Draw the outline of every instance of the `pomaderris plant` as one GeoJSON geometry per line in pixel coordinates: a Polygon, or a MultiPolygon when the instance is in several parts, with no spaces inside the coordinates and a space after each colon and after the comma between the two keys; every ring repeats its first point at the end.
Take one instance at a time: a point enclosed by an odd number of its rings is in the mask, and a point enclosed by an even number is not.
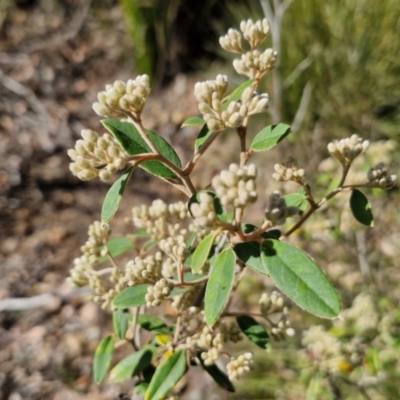
{"type": "Polygon", "coordinates": [[[127,82],[117,81],[98,94],[98,102],[93,105],[95,112],[105,118],[102,122],[108,133],[101,135],[89,130],[82,130],[82,137],[68,153],[72,160],[71,172],[83,181],[99,177],[102,181],[114,181],[106,196],[99,221],[89,227],[89,239],[82,249],[82,256],[75,260],[70,279],[73,284],[93,288],[93,300],[112,312],[114,332],[102,340],[97,349],[94,360],[94,380],[99,383],[107,376],[115,346],[127,342],[133,353],[111,368],[110,377],[113,381],[135,378],[135,393],[143,395],[146,400],[173,399],[177,394],[176,385],[189,368],[201,368],[226,390],[234,391],[233,381],[240,379],[254,367],[251,346],[244,354],[234,357],[227,351],[227,342],[235,343],[246,337],[262,349],[269,348],[271,340],[283,340],[294,334],[283,294],[303,309],[322,318],[336,318],[341,310],[340,300],[329,279],[309,255],[288,242],[287,238],[305,223],[309,217],[333,197],[345,191],[352,191],[350,205],[354,217],[363,224],[372,225],[372,215],[367,199],[359,189],[375,188],[388,189],[394,186],[396,177],[388,173],[381,163],[369,171],[363,183],[346,183],[346,177],[354,159],[367,150],[369,143],[356,135],[328,144],[329,153],[339,161],[342,167],[342,176],[337,186],[322,199],[315,198],[304,169],[292,158],[275,166],[274,179],[283,182],[292,181],[300,187],[297,193],[283,196],[277,191],[265,193],[257,189],[258,168],[251,160],[253,153],[269,151],[290,133],[290,127],[284,124],[267,126],[255,135],[248,133],[249,118],[268,109],[268,94],[256,92],[261,80],[273,67],[277,56],[273,49],[260,49],[269,32],[269,25],[266,19],[256,22],[250,20],[242,22],[239,30],[231,29],[219,40],[223,49],[240,55],[233,63],[235,70],[250,79],[231,92],[227,76],[219,75],[213,80],[196,83],[194,93],[201,116],[188,119],[183,126],[202,126],[194,145],[194,154],[185,165],[168,142],[156,133],[146,129],[141,116],[151,90],[148,76],[143,75],[127,82]],[[108,224],[117,210],[130,179],[140,167],[187,195],[187,201],[169,204],[157,199],[151,204],[133,208],[131,222],[134,228],[129,236],[112,239],[108,224]],[[226,166],[214,177],[207,188],[195,187],[190,174],[201,162],[201,157],[226,129],[237,135],[240,146],[237,163],[226,166]],[[255,314],[235,309],[230,305],[237,288],[249,269],[271,280],[279,290],[262,294],[255,314]],[[246,210],[260,198],[267,205],[256,226],[246,222],[246,210]],[[117,257],[134,248],[137,253],[125,264],[121,264],[117,257]],[[119,170],[123,172],[115,181],[113,177],[119,170]]]}

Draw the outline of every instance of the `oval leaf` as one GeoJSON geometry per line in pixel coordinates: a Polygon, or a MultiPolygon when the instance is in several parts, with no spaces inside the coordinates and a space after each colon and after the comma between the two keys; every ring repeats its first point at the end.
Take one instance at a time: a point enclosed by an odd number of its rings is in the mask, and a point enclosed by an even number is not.
{"type": "Polygon", "coordinates": [[[261,256],[261,244],[258,242],[252,241],[250,242],[239,243],[235,245],[234,250],[238,258],[248,267],[264,275],[269,275],[268,270],[262,261],[261,256]]]}
{"type": "Polygon", "coordinates": [[[195,117],[191,117],[186,120],[181,126],[181,127],[196,126],[203,125],[205,122],[203,118],[196,116],[195,117]]]}
{"type": "Polygon", "coordinates": [[[351,194],[350,199],[350,208],[355,219],[362,224],[368,226],[373,226],[373,216],[370,205],[367,198],[360,190],[354,189],[351,194]]]}
{"type": "Polygon", "coordinates": [[[110,335],[103,339],[100,343],[96,349],[94,357],[93,368],[93,378],[96,384],[100,384],[104,379],[112,359],[114,352],[114,338],[110,335]]]}
{"type": "Polygon", "coordinates": [[[191,262],[192,271],[195,273],[199,271],[204,265],[209,257],[211,249],[217,234],[216,232],[212,232],[205,237],[204,237],[194,251],[192,255],[191,262]]]}
{"type": "Polygon", "coordinates": [[[268,334],[264,326],[258,323],[255,319],[247,315],[237,316],[237,322],[240,328],[245,335],[254,343],[258,346],[264,349],[270,349],[270,339],[268,334]]]}
{"type": "Polygon", "coordinates": [[[118,309],[113,312],[113,325],[114,331],[119,339],[124,339],[127,331],[132,320],[132,315],[129,311],[128,309],[118,309]]]}
{"type": "Polygon", "coordinates": [[[107,246],[108,250],[112,257],[116,257],[120,255],[133,248],[133,244],[131,240],[130,240],[126,237],[119,237],[111,239],[107,242],[107,246]]]}
{"type": "Polygon", "coordinates": [[[210,327],[214,325],[224,308],[228,299],[233,285],[235,273],[236,259],[234,251],[230,248],[227,248],[220,253],[215,260],[211,268],[210,274],[206,289],[204,303],[206,324],[210,327]]]}
{"type": "Polygon", "coordinates": [[[283,196],[285,200],[286,205],[289,207],[293,206],[294,207],[298,207],[301,211],[302,209],[303,212],[307,205],[307,201],[306,203],[305,200],[306,198],[304,194],[300,193],[293,193],[283,196]]]}
{"type": "Polygon", "coordinates": [[[283,124],[274,125],[268,126],[259,132],[254,138],[251,145],[251,149],[256,152],[263,151],[267,150],[273,147],[287,136],[290,132],[290,126],[283,124]]]}
{"type": "Polygon", "coordinates": [[[122,174],[120,178],[115,181],[108,191],[106,195],[102,206],[101,215],[101,221],[104,223],[108,223],[112,218],[115,214],[118,209],[120,203],[127,184],[134,168],[135,167],[131,167],[122,174]]]}
{"type": "Polygon", "coordinates": [[[296,247],[290,244],[276,240],[267,240],[262,245],[262,259],[264,264],[268,269],[271,278],[277,287],[298,305],[307,311],[320,317],[329,318],[333,318],[339,315],[341,308],[340,300],[329,279],[311,258],[308,254],[296,247]]]}
{"type": "Polygon", "coordinates": [[[144,347],[140,350],[129,356],[120,361],[110,372],[110,379],[115,382],[120,382],[129,379],[143,371],[151,362],[153,358],[156,353],[155,347],[149,345],[144,347]]]}
{"type": "Polygon", "coordinates": [[[176,352],[171,356],[162,362],[157,368],[146,391],[145,400],[162,400],[174,387],[186,372],[186,350],[181,350],[176,352]]]}
{"type": "Polygon", "coordinates": [[[140,284],[135,286],[126,288],[113,299],[112,303],[114,307],[119,308],[124,308],[137,307],[146,304],[146,300],[145,298],[149,284],[140,284]]]}
{"type": "MultiPolygon", "coordinates": [[[[141,136],[139,132],[132,123],[109,119],[106,120],[102,121],[103,125],[111,132],[125,150],[128,155],[135,155],[147,153],[153,153],[146,142],[141,136]]],[[[181,163],[179,158],[175,151],[166,140],[154,132],[147,130],[147,134],[149,138],[162,155],[178,167],[181,168],[181,163]]],[[[140,167],[157,176],[168,179],[176,178],[175,173],[165,166],[161,161],[156,160],[152,160],[141,163],[140,167]]]]}

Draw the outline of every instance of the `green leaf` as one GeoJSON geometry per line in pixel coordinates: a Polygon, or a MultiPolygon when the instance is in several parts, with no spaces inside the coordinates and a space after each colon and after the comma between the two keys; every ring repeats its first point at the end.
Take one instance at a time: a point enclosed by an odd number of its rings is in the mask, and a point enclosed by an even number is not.
{"type": "Polygon", "coordinates": [[[146,304],[146,300],[145,298],[149,284],[140,284],[135,286],[126,288],[113,299],[112,303],[114,307],[119,308],[127,308],[140,306],[146,304]]]}
{"type": "Polygon", "coordinates": [[[249,87],[254,83],[255,79],[249,79],[236,88],[223,102],[223,109],[226,110],[229,105],[230,102],[235,101],[239,101],[241,98],[241,96],[245,89],[249,87]]]}
{"type": "Polygon", "coordinates": [[[350,208],[355,219],[360,223],[367,226],[373,226],[373,216],[369,202],[365,195],[360,191],[356,189],[353,189],[350,198],[350,208]]]}
{"type": "MultiPolygon", "coordinates": [[[[132,123],[110,119],[102,121],[103,125],[111,132],[124,149],[128,155],[134,155],[152,153],[151,149],[132,123]]],[[[161,154],[178,167],[181,168],[181,163],[179,158],[175,151],[166,140],[154,132],[146,130],[148,137],[161,154]]],[[[154,175],[168,179],[176,178],[176,174],[167,167],[160,161],[156,160],[152,160],[141,163],[140,167],[154,175]]]]}
{"type": "Polygon", "coordinates": [[[193,252],[191,266],[194,273],[198,272],[204,265],[209,257],[211,249],[217,234],[216,232],[212,232],[205,237],[204,237],[193,252]]]}
{"type": "Polygon", "coordinates": [[[120,382],[129,379],[143,371],[151,362],[156,353],[156,350],[154,346],[147,345],[140,350],[129,356],[120,361],[117,365],[114,366],[110,372],[110,380],[116,382],[120,382]]]}
{"type": "Polygon", "coordinates": [[[162,400],[174,387],[186,372],[186,350],[179,350],[170,357],[162,362],[157,368],[152,378],[145,396],[145,400],[162,400]]]}
{"type": "Polygon", "coordinates": [[[337,293],[328,278],[307,253],[290,244],[276,240],[266,240],[262,246],[262,259],[264,264],[268,269],[271,278],[277,287],[298,305],[307,311],[320,317],[329,318],[333,318],[339,315],[341,308],[340,300],[337,293]]]}
{"type": "Polygon", "coordinates": [[[132,320],[132,315],[129,311],[128,309],[122,308],[120,309],[116,309],[113,313],[113,325],[114,331],[119,339],[124,339],[127,331],[132,320]]]}
{"type": "Polygon", "coordinates": [[[191,117],[186,120],[181,126],[181,127],[196,126],[203,125],[205,122],[203,118],[196,116],[195,117],[191,117]]]}
{"type": "Polygon", "coordinates": [[[214,132],[210,130],[209,129],[206,123],[204,125],[200,131],[195,141],[195,143],[194,147],[195,153],[199,152],[199,151],[203,145],[212,134],[214,132]]]}
{"type": "Polygon", "coordinates": [[[220,253],[215,260],[211,268],[210,274],[206,289],[204,302],[206,323],[210,328],[214,325],[224,308],[229,297],[233,285],[235,273],[236,259],[234,251],[230,248],[227,248],[220,253]]]}
{"type": "Polygon", "coordinates": [[[274,125],[268,126],[259,132],[254,138],[251,145],[251,149],[256,152],[264,151],[270,149],[286,137],[290,132],[290,126],[283,124],[274,125]]]}
{"type": "Polygon", "coordinates": [[[102,340],[96,349],[94,357],[93,368],[93,378],[96,384],[100,384],[104,379],[112,359],[114,352],[114,341],[113,336],[109,335],[102,340]]]}
{"type": "Polygon", "coordinates": [[[137,321],[138,325],[142,327],[144,329],[148,331],[154,332],[162,334],[167,334],[171,333],[171,327],[168,327],[165,323],[165,322],[158,318],[154,316],[144,314],[140,314],[137,321]]]}
{"type": "Polygon", "coordinates": [[[199,355],[199,359],[202,367],[213,379],[217,384],[226,390],[230,392],[235,392],[235,389],[232,383],[229,379],[227,375],[218,368],[215,364],[208,366],[204,365],[204,362],[200,356],[199,355]]]}
{"type": "Polygon", "coordinates": [[[101,214],[101,221],[104,223],[108,223],[112,218],[115,214],[118,209],[120,203],[127,184],[134,168],[135,167],[131,167],[123,173],[120,178],[119,177],[110,188],[107,193],[104,200],[102,207],[101,214]]]}
{"type": "Polygon", "coordinates": [[[264,349],[270,349],[270,339],[268,334],[264,326],[256,321],[255,319],[247,315],[237,316],[237,322],[240,328],[245,335],[254,343],[258,346],[264,349]]]}
{"type": "Polygon", "coordinates": [[[238,258],[248,267],[264,275],[269,275],[267,267],[263,263],[261,257],[261,244],[258,242],[253,241],[249,242],[238,243],[234,246],[234,250],[238,258]]]}
{"type": "Polygon", "coordinates": [[[135,392],[140,395],[144,396],[148,388],[149,384],[148,382],[138,382],[135,386],[135,392]]]}
{"type": "Polygon", "coordinates": [[[112,239],[107,242],[107,246],[108,250],[112,257],[116,257],[120,255],[133,248],[133,244],[132,241],[125,237],[118,237],[112,239]]]}
{"type": "Polygon", "coordinates": [[[306,209],[307,204],[305,201],[306,198],[304,194],[300,193],[292,193],[284,196],[283,197],[285,200],[286,205],[289,207],[294,206],[292,207],[297,207],[302,210],[306,209]]]}

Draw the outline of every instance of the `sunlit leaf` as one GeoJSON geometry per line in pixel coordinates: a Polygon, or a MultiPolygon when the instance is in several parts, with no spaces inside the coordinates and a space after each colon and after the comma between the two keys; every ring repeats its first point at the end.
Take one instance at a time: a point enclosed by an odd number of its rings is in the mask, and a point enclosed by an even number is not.
{"type": "Polygon", "coordinates": [[[256,152],[263,151],[270,149],[286,137],[290,132],[290,126],[283,124],[274,125],[268,126],[259,132],[254,138],[251,145],[251,149],[256,152]]]}
{"type": "Polygon", "coordinates": [[[118,209],[120,203],[127,184],[134,168],[131,167],[123,173],[120,178],[119,177],[110,188],[107,193],[103,202],[101,213],[101,219],[103,223],[108,223],[112,218],[115,214],[118,209]]]}
{"type": "Polygon", "coordinates": [[[249,79],[237,87],[223,102],[223,109],[226,110],[229,105],[230,102],[235,101],[239,101],[241,98],[241,96],[245,89],[249,87],[254,83],[255,79],[249,79]]]}
{"type": "Polygon", "coordinates": [[[362,224],[368,226],[373,226],[373,216],[369,202],[365,195],[360,191],[356,189],[353,189],[350,198],[350,208],[355,219],[362,224]]]}
{"type": "Polygon", "coordinates": [[[110,380],[116,382],[120,382],[129,379],[143,371],[151,362],[156,353],[155,347],[150,345],[146,345],[140,350],[129,356],[120,361],[117,365],[114,366],[110,372],[110,380]]]}
{"type": "Polygon", "coordinates": [[[256,321],[255,319],[247,315],[237,316],[237,322],[240,328],[245,335],[254,343],[258,346],[264,349],[270,349],[270,339],[268,334],[264,326],[256,321]]]}
{"type": "Polygon", "coordinates": [[[163,361],[157,368],[151,380],[145,395],[145,400],[162,400],[174,387],[186,372],[186,350],[179,350],[163,361]]]}
{"type": "Polygon", "coordinates": [[[198,272],[204,265],[209,257],[211,249],[217,234],[216,232],[212,232],[202,239],[202,241],[198,245],[193,253],[192,257],[191,266],[194,273],[198,272]]]}
{"type": "Polygon", "coordinates": [[[120,255],[133,248],[133,244],[131,240],[130,240],[126,237],[117,237],[112,239],[107,242],[107,246],[108,250],[112,257],[116,257],[120,255]]]}
{"type": "Polygon", "coordinates": [[[94,357],[93,368],[93,378],[96,384],[100,384],[104,379],[106,375],[112,359],[114,352],[114,340],[111,335],[104,338],[100,343],[96,349],[94,357]]]}
{"type": "Polygon", "coordinates": [[[203,125],[205,122],[203,118],[196,116],[195,117],[191,117],[186,120],[181,126],[181,127],[196,126],[203,125]]]}
{"type": "Polygon", "coordinates": [[[222,312],[227,302],[233,285],[235,273],[236,259],[234,251],[230,248],[227,248],[218,255],[211,267],[210,275],[208,280],[205,294],[204,305],[205,317],[207,325],[211,327],[213,326],[222,312]]]}
{"type": "MultiPolygon", "coordinates": [[[[152,153],[151,149],[134,125],[132,123],[112,119],[108,119],[101,122],[111,132],[125,150],[128,155],[135,155],[148,153],[152,153]]],[[[166,140],[154,132],[146,130],[148,137],[161,154],[175,165],[180,168],[181,164],[180,160],[174,149],[169,144],[166,140]]],[[[155,160],[150,160],[140,164],[140,167],[157,176],[169,179],[176,178],[175,173],[165,166],[161,161],[155,160]]]]}
{"type": "Polygon", "coordinates": [[[124,308],[137,307],[146,304],[146,300],[145,298],[149,284],[140,284],[135,286],[126,288],[113,299],[112,303],[114,307],[119,308],[124,308]]]}
{"type": "Polygon", "coordinates": [[[310,256],[306,253],[298,248],[290,244],[276,240],[266,240],[262,246],[262,260],[268,271],[271,278],[277,287],[298,305],[307,311],[320,317],[331,318],[337,317],[340,313],[341,307],[340,299],[331,282],[310,256]]]}

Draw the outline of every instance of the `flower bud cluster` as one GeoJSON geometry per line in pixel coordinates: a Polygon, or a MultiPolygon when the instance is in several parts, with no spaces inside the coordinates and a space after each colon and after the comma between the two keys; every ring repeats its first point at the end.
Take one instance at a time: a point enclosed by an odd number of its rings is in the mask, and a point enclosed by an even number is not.
{"type": "Polygon", "coordinates": [[[81,133],[83,140],[78,140],[75,145],[75,149],[69,149],[68,154],[72,161],[69,166],[71,172],[82,180],[89,180],[98,177],[103,181],[109,181],[112,174],[119,170],[123,169],[126,165],[126,161],[127,155],[113,136],[109,134],[105,134],[101,137],[95,132],[85,128],[81,133]]]}
{"type": "Polygon", "coordinates": [[[202,349],[208,349],[201,353],[201,357],[207,367],[208,366],[213,365],[217,361],[221,351],[223,347],[223,334],[219,333],[213,335],[210,330],[206,325],[202,332],[198,341],[197,342],[197,346],[202,349]]]}
{"type": "Polygon", "coordinates": [[[192,203],[190,206],[190,210],[194,218],[194,223],[195,227],[202,229],[203,228],[212,228],[218,226],[218,220],[214,205],[214,200],[212,196],[206,192],[201,192],[198,196],[199,203],[192,203]]]}
{"type": "Polygon", "coordinates": [[[244,51],[242,47],[242,35],[238,30],[230,28],[225,36],[223,36],[219,38],[219,42],[222,48],[227,51],[230,52],[242,54],[244,51]]]}
{"type": "Polygon", "coordinates": [[[93,110],[99,115],[108,118],[126,118],[132,116],[136,119],[139,117],[150,94],[150,84],[148,75],[139,75],[135,80],[130,79],[126,83],[119,80],[115,81],[113,85],[106,85],[106,90],[99,93],[98,96],[98,102],[93,104],[93,110]]]}
{"type": "Polygon", "coordinates": [[[240,28],[243,33],[243,37],[248,41],[252,49],[258,48],[270,33],[270,26],[268,20],[264,18],[265,19],[254,22],[250,19],[246,21],[242,21],[240,24],[240,28]]]}
{"type": "Polygon", "coordinates": [[[93,268],[92,263],[87,256],[83,255],[83,256],[74,259],[73,262],[74,266],[70,271],[70,275],[68,281],[74,285],[79,287],[83,287],[89,285],[90,279],[93,274],[93,268]]]}
{"type": "Polygon", "coordinates": [[[233,66],[238,73],[247,76],[251,78],[257,78],[259,79],[267,73],[274,68],[276,61],[277,56],[277,52],[270,48],[261,52],[258,50],[252,50],[242,54],[241,59],[235,59],[233,62],[233,66]]]}
{"type": "Polygon", "coordinates": [[[393,174],[389,175],[383,163],[379,163],[378,165],[373,168],[369,170],[367,175],[369,182],[369,186],[373,188],[390,189],[394,187],[397,176],[393,174]]]}
{"type": "Polygon", "coordinates": [[[284,340],[288,337],[294,336],[295,330],[291,327],[291,323],[289,319],[289,311],[285,304],[284,299],[280,293],[273,291],[270,297],[267,293],[263,293],[259,301],[260,310],[264,317],[268,318],[268,320],[271,325],[270,333],[273,338],[278,341],[284,340]]]}
{"type": "Polygon", "coordinates": [[[146,232],[155,240],[159,240],[168,236],[185,235],[187,231],[180,226],[179,222],[189,217],[190,216],[186,204],[182,202],[173,203],[168,205],[160,199],[154,200],[150,206],[143,205],[132,209],[133,223],[137,228],[145,228],[146,232]]]}
{"type": "Polygon", "coordinates": [[[243,354],[236,358],[232,357],[230,361],[226,366],[229,379],[233,380],[237,380],[243,377],[244,375],[252,370],[254,366],[253,356],[251,352],[247,352],[243,354]]]}
{"type": "Polygon", "coordinates": [[[149,307],[154,307],[159,306],[164,299],[169,296],[174,286],[172,283],[168,282],[165,278],[162,278],[156,282],[154,286],[149,286],[147,289],[147,293],[145,297],[146,301],[146,305],[149,307]]]}
{"type": "Polygon", "coordinates": [[[99,221],[95,221],[89,226],[88,231],[88,239],[84,245],[81,248],[83,255],[94,262],[100,257],[107,254],[107,250],[106,243],[108,239],[111,232],[108,224],[104,224],[99,221]]]}
{"type": "Polygon", "coordinates": [[[226,123],[236,123],[240,118],[240,114],[238,113],[237,106],[233,105],[229,110],[224,111],[222,103],[225,96],[228,90],[228,79],[226,75],[218,75],[215,80],[209,80],[196,83],[194,90],[195,97],[198,103],[198,107],[206,123],[210,130],[217,131],[224,129],[226,127],[226,123]],[[237,114],[233,115],[234,111],[237,114]]]}
{"type": "Polygon", "coordinates": [[[265,215],[267,220],[271,221],[274,226],[283,224],[287,218],[298,214],[298,208],[293,206],[288,207],[286,204],[285,199],[280,195],[279,191],[274,191],[269,197],[268,202],[268,206],[265,211],[265,215]]]}
{"type": "Polygon", "coordinates": [[[158,252],[154,255],[150,255],[145,258],[137,257],[133,260],[128,261],[125,267],[125,274],[120,278],[116,287],[117,291],[122,291],[126,287],[147,283],[154,284],[162,278],[162,271],[163,257],[161,252],[158,252]]]}
{"type": "Polygon", "coordinates": [[[303,168],[299,168],[297,162],[294,158],[290,158],[287,163],[279,164],[274,164],[275,173],[271,176],[278,181],[291,181],[302,184],[304,183],[305,171],[303,168]]]}
{"type": "Polygon", "coordinates": [[[269,97],[267,93],[264,93],[260,95],[250,87],[247,87],[243,92],[241,96],[241,103],[247,107],[247,116],[249,116],[264,112],[266,111],[269,105],[269,97]]]}
{"type": "Polygon", "coordinates": [[[362,153],[366,151],[369,146],[370,142],[361,138],[356,134],[354,134],[349,138],[342,139],[338,141],[336,140],[328,144],[328,150],[330,154],[337,158],[340,163],[345,166],[349,166],[353,161],[357,157],[362,153]]]}
{"type": "Polygon", "coordinates": [[[218,131],[229,127],[233,128],[237,128],[243,124],[246,117],[263,112],[268,108],[268,94],[263,94],[259,95],[250,87],[244,90],[239,101],[231,101],[226,108],[223,105],[224,97],[228,88],[228,81],[226,75],[218,75],[216,81],[210,81],[200,82],[195,85],[195,95],[199,109],[209,129],[213,131],[218,131]]]}
{"type": "Polygon", "coordinates": [[[159,248],[172,258],[174,261],[178,262],[185,259],[189,255],[184,236],[180,235],[173,237],[168,237],[167,239],[163,239],[158,243],[159,248]]]}
{"type": "Polygon", "coordinates": [[[231,164],[228,170],[224,170],[212,180],[212,184],[218,197],[220,198],[222,204],[225,206],[231,205],[236,208],[243,208],[248,205],[255,202],[257,198],[256,186],[255,179],[257,175],[257,170],[254,164],[251,164],[247,166],[240,167],[236,164],[231,164]]]}

